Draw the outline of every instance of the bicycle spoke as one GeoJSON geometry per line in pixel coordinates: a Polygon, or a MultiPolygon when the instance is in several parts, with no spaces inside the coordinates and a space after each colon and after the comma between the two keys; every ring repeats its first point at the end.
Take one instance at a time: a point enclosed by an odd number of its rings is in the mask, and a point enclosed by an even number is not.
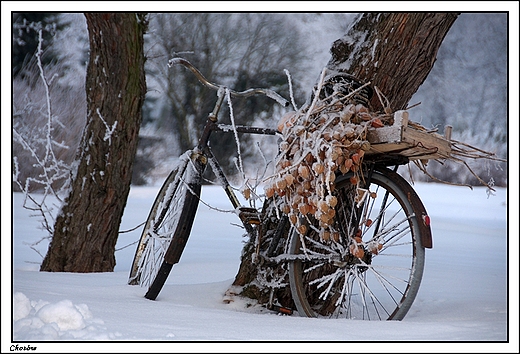
{"type": "MultiPolygon", "coordinates": [[[[422,212],[409,203],[409,193],[402,192],[387,176],[375,172],[373,178],[376,188],[367,189],[367,197],[363,203],[354,204],[352,199],[353,191],[347,177],[338,181],[338,195],[337,220],[334,227],[341,231],[339,239],[326,242],[320,238],[317,232],[312,231],[302,238],[305,242],[305,246],[295,247],[300,239],[293,239],[292,251],[300,254],[304,248],[309,257],[301,259],[299,266],[290,267],[290,280],[292,296],[297,298],[298,312],[309,316],[344,317],[354,319],[376,320],[387,319],[402,319],[410,307],[416,294],[422,273],[424,250],[418,246],[419,232],[415,215],[422,212]]],[[[398,179],[393,173],[387,172],[398,179]]]]}

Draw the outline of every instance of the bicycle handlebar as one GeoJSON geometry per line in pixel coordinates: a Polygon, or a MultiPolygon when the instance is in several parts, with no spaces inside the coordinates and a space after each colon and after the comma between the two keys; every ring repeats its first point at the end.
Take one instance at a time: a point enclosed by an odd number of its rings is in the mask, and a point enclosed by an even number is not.
{"type": "MultiPolygon", "coordinates": [[[[248,97],[259,94],[263,94],[272,99],[276,101],[283,106],[287,107],[290,103],[273,90],[268,89],[254,88],[239,92],[232,90],[228,88],[231,96],[236,97],[248,97]]],[[[168,66],[171,67],[176,64],[180,64],[184,66],[194,73],[200,82],[207,87],[218,91],[218,90],[222,88],[227,88],[224,86],[215,84],[206,79],[202,73],[187,60],[182,58],[173,58],[168,61],[168,66]]]]}

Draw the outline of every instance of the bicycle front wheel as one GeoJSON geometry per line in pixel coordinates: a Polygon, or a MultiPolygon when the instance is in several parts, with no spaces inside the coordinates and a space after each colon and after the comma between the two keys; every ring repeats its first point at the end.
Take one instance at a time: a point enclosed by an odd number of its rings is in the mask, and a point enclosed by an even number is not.
{"type": "Polygon", "coordinates": [[[191,176],[195,171],[187,158],[171,172],[157,195],[147,220],[135,254],[129,278],[128,284],[149,287],[145,297],[154,300],[162,288],[174,264],[178,262],[183,251],[192,228],[200,196],[201,184],[191,176]]]}
{"type": "Polygon", "coordinates": [[[411,186],[398,174],[387,169],[373,171],[369,188],[360,189],[350,182],[351,173],[338,177],[334,193],[338,200],[332,237],[326,241],[311,227],[305,236],[293,231],[289,252],[299,257],[288,265],[291,293],[300,316],[313,317],[331,317],[366,320],[402,320],[409,310],[417,294],[423,273],[425,252],[421,239],[431,240],[429,223],[424,206],[411,186]]]}

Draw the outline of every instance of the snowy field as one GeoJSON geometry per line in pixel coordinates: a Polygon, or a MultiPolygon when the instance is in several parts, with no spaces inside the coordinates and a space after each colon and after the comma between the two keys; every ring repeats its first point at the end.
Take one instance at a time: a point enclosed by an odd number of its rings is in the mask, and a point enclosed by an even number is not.
{"type": "MultiPolygon", "coordinates": [[[[38,227],[39,223],[22,205],[22,194],[13,194],[12,320],[9,325],[8,281],[10,277],[6,270],[9,246],[6,233],[2,231],[2,353],[13,349],[12,345],[37,347],[37,351],[72,352],[93,351],[160,352],[217,351],[236,352],[259,351],[288,351],[315,352],[327,350],[355,352],[376,350],[406,352],[441,351],[476,351],[490,352],[518,351],[518,280],[518,240],[517,218],[508,243],[508,202],[507,189],[497,189],[496,195],[488,198],[485,188],[470,188],[435,184],[417,183],[415,187],[431,216],[435,248],[427,250],[425,272],[419,293],[410,311],[403,321],[367,322],[363,321],[312,319],[294,316],[281,316],[254,306],[247,308],[245,302],[222,303],[222,297],[237,272],[242,244],[242,230],[233,224],[237,221],[235,214],[216,212],[201,204],[192,235],[181,260],[174,268],[157,301],[144,299],[145,288],[126,285],[135,245],[116,251],[117,265],[113,273],[76,274],[39,272],[40,256],[25,244],[38,240],[44,234],[38,227]],[[394,342],[432,342],[432,344],[402,343],[387,343],[394,342]],[[359,343],[336,343],[347,341],[359,343]]],[[[121,229],[130,229],[145,220],[158,187],[138,187],[131,190],[121,229]]],[[[203,188],[203,200],[215,207],[228,208],[223,191],[215,187],[203,188]]],[[[142,227],[135,231],[121,235],[117,247],[121,248],[138,240],[142,227]]],[[[44,255],[48,244],[39,244],[38,248],[44,255]]]]}

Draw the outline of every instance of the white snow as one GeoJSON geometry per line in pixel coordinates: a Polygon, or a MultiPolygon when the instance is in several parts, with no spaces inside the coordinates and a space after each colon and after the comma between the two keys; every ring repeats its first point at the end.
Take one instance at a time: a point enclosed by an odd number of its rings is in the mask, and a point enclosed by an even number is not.
{"type": "MultiPolygon", "coordinates": [[[[214,351],[227,344],[226,350],[276,350],[321,351],[330,346],[345,345],[334,343],[290,343],[305,341],[376,341],[381,342],[356,344],[349,351],[384,349],[389,351],[394,347],[387,341],[432,341],[429,345],[398,344],[395,350],[415,352],[441,350],[509,351],[512,345],[518,345],[518,255],[513,251],[508,261],[508,250],[518,250],[517,224],[509,226],[512,237],[508,239],[507,213],[508,209],[507,189],[498,189],[495,196],[488,197],[483,187],[473,189],[437,184],[416,183],[415,187],[424,202],[432,221],[434,248],[427,250],[425,272],[419,293],[410,311],[403,321],[374,322],[314,319],[278,315],[240,299],[227,305],[221,300],[237,272],[243,239],[235,214],[218,212],[200,204],[192,235],[179,264],[175,266],[157,300],[151,301],[144,298],[145,289],[127,285],[127,279],[136,245],[127,246],[139,238],[141,229],[121,234],[117,246],[115,272],[83,274],[38,272],[41,257],[25,244],[41,237],[38,222],[28,211],[22,208],[23,194],[13,193],[13,263],[11,302],[6,301],[10,275],[3,266],[2,289],[2,313],[7,314],[12,305],[12,322],[6,323],[9,316],[3,315],[2,338],[10,338],[7,328],[12,327],[12,343],[2,344],[2,349],[7,351],[7,345],[28,343],[39,350],[67,351],[100,350],[106,351],[205,350],[214,351]],[[164,345],[165,341],[190,342],[190,347],[164,345]],[[259,347],[250,347],[249,341],[260,341],[259,347]],[[445,343],[465,341],[490,343],[445,343]]],[[[145,219],[159,187],[132,187],[120,230],[132,229],[145,219]]],[[[230,211],[231,207],[220,187],[203,187],[202,199],[213,207],[230,211]]],[[[9,254],[5,236],[2,241],[4,265],[9,254]]],[[[40,253],[45,254],[47,245],[40,244],[40,253]]]]}

